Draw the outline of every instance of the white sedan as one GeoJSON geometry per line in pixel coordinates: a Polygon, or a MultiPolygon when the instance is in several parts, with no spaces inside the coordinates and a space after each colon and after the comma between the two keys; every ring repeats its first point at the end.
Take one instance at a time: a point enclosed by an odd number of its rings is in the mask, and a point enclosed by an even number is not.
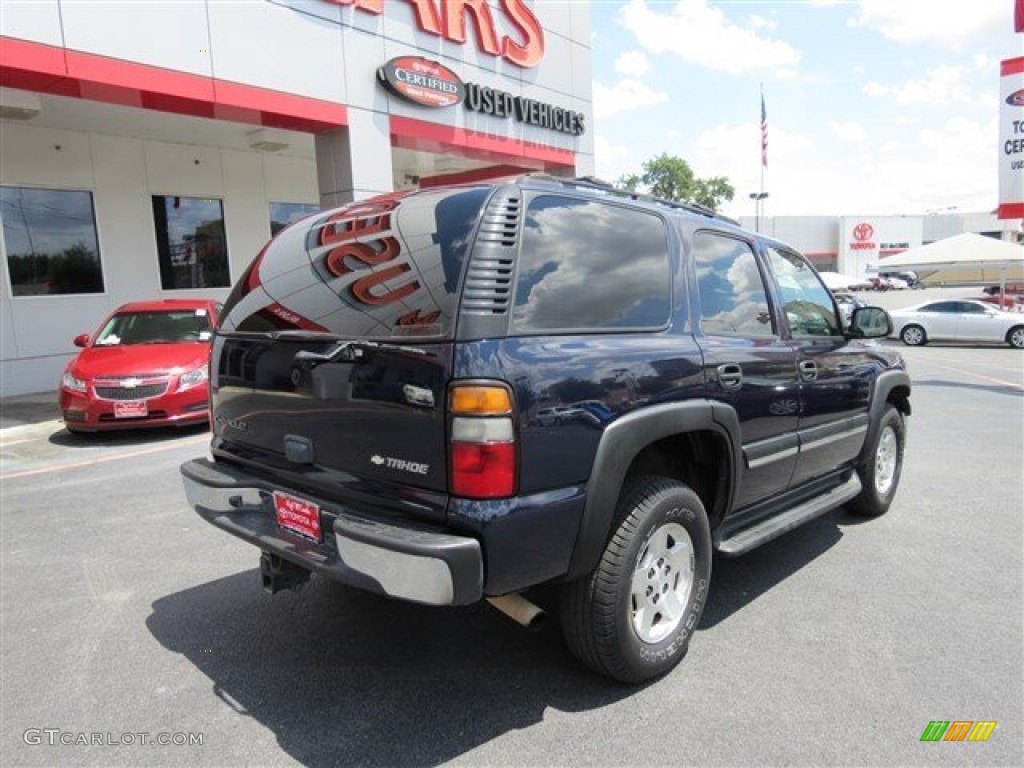
{"type": "Polygon", "coordinates": [[[905,344],[913,346],[923,345],[930,341],[964,341],[1006,343],[1016,348],[1024,349],[1024,313],[1002,311],[997,307],[982,301],[970,300],[945,300],[929,302],[890,312],[893,324],[892,337],[901,339],[905,344]]]}

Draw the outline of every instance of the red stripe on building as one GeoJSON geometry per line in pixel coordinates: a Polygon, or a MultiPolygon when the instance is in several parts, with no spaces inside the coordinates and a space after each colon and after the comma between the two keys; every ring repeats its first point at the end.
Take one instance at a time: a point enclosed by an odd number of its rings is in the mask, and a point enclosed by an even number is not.
{"type": "Polygon", "coordinates": [[[1007,76],[1024,72],[1024,57],[1015,58],[1001,61],[1001,76],[1007,76]]]}
{"type": "Polygon", "coordinates": [[[1024,219],[1024,202],[1011,203],[999,204],[997,219],[1024,219]]]}
{"type": "Polygon", "coordinates": [[[518,161],[530,160],[542,163],[539,169],[549,167],[573,167],[575,163],[575,153],[569,150],[442,125],[392,115],[389,119],[393,145],[405,148],[434,153],[454,153],[470,158],[501,162],[513,158],[518,161]]]}
{"type": "Polygon", "coordinates": [[[347,110],[345,106],[322,100],[119,59],[0,36],[0,85],[20,89],[140,108],[314,133],[347,125],[347,110]]]}

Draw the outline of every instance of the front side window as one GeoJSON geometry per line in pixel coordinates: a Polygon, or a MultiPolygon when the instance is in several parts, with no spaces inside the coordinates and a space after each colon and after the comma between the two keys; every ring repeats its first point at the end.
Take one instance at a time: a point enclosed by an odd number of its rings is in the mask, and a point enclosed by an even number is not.
{"type": "Polygon", "coordinates": [[[693,251],[701,303],[701,327],[704,334],[715,335],[723,334],[757,337],[772,337],[774,333],[766,288],[751,247],[744,241],[711,232],[697,232],[693,239],[693,251]]]}
{"type": "Polygon", "coordinates": [[[94,214],[92,194],[87,191],[40,189],[4,186],[0,190],[0,209],[7,262],[13,296],[25,296],[53,294],[99,293],[105,291],[94,214]]]}
{"type": "Polygon", "coordinates": [[[298,220],[314,214],[320,211],[320,207],[313,204],[299,203],[271,202],[269,206],[271,235],[275,236],[286,227],[298,220]]]}
{"type": "Polygon", "coordinates": [[[228,287],[230,283],[222,201],[218,199],[174,196],[153,196],[152,200],[162,289],[167,290],[222,287],[228,287]]]}
{"type": "Polygon", "coordinates": [[[643,328],[663,328],[669,320],[671,279],[667,229],[661,218],[654,214],[600,202],[544,194],[531,201],[526,216],[512,312],[513,326],[516,332],[643,328]]]}
{"type": "Polygon", "coordinates": [[[770,266],[779,287],[781,301],[791,332],[795,336],[840,336],[842,333],[831,295],[813,269],[797,254],[770,246],[766,249],[770,266]]]}

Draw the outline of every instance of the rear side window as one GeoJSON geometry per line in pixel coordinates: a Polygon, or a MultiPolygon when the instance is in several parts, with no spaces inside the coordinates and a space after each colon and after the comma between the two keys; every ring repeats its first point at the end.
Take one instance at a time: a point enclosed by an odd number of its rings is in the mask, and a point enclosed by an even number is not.
{"type": "Polygon", "coordinates": [[[600,202],[544,194],[534,199],[527,209],[512,312],[513,332],[593,330],[603,329],[660,328],[667,324],[670,310],[671,280],[668,238],[665,224],[658,215],[600,202]]]}
{"type": "Polygon", "coordinates": [[[774,335],[773,325],[766,288],[751,247],[742,240],[710,232],[697,232],[693,239],[693,254],[696,267],[701,305],[701,330],[708,335],[738,335],[752,337],[769,337],[774,335]]]}

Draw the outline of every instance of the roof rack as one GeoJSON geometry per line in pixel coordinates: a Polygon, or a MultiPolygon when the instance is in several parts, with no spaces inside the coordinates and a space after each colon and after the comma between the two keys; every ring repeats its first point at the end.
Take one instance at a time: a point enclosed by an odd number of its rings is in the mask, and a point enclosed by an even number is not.
{"type": "Polygon", "coordinates": [[[705,206],[689,201],[674,201],[639,192],[617,188],[608,182],[593,176],[573,177],[565,177],[555,176],[542,172],[526,174],[525,178],[553,183],[575,188],[599,191],[621,197],[683,210],[710,218],[719,220],[739,226],[739,222],[734,219],[705,206]]]}

